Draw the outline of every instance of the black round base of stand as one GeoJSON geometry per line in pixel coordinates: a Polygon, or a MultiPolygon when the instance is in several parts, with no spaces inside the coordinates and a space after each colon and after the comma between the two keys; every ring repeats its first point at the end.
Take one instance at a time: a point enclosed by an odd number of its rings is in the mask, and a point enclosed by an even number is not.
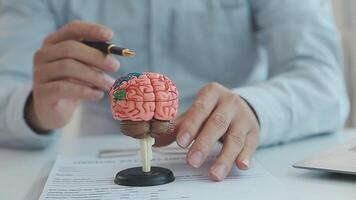
{"type": "Polygon", "coordinates": [[[166,184],[171,182],[175,179],[172,171],[168,169],[160,167],[152,167],[150,172],[144,172],[142,171],[142,167],[134,167],[136,168],[132,168],[126,169],[121,171],[116,174],[114,182],[119,185],[128,186],[134,186],[138,187],[151,186],[166,184]]]}

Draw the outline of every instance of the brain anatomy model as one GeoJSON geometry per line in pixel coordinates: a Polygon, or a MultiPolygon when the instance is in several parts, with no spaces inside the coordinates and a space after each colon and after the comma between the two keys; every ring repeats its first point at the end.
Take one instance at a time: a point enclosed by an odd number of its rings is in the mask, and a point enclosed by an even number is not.
{"type": "Polygon", "coordinates": [[[148,121],[152,119],[163,120],[167,121],[175,118],[178,107],[178,92],[174,83],[165,76],[155,73],[137,73],[131,73],[116,80],[110,91],[111,105],[112,112],[114,119],[124,121],[124,120],[137,121],[148,121]]]}
{"type": "Polygon", "coordinates": [[[170,134],[173,130],[173,122],[178,110],[178,92],[174,83],[165,76],[157,73],[147,72],[133,72],[117,79],[109,91],[112,115],[114,119],[121,121],[121,132],[127,135],[140,139],[141,149],[141,156],[143,164],[143,171],[148,172],[150,171],[150,161],[152,158],[152,152],[151,147],[154,141],[150,136],[155,137],[161,134],[170,134]]]}

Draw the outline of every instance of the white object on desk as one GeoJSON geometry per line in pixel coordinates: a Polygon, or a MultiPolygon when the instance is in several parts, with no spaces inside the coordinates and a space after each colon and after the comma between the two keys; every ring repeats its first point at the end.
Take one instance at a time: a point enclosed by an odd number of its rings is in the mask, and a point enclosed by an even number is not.
{"type": "MultiPolygon", "coordinates": [[[[136,155],[140,150],[136,148],[131,148],[133,149],[105,149],[99,150],[98,155],[99,158],[112,158],[116,157],[129,156],[136,155]]],[[[186,154],[188,153],[188,149],[179,148],[173,147],[152,147],[152,152],[156,153],[171,154],[186,154]]]]}
{"type": "Polygon", "coordinates": [[[210,156],[208,162],[200,169],[193,169],[186,165],[184,155],[168,154],[169,155],[158,154],[152,161],[160,166],[164,166],[173,170],[176,180],[170,184],[148,187],[131,187],[115,185],[113,179],[116,172],[126,168],[134,166],[139,163],[139,158],[136,156],[123,157],[114,159],[103,159],[92,157],[67,157],[59,156],[51,172],[41,196],[39,200],[66,199],[99,199],[103,200],[120,199],[133,199],[137,200],[144,199],[202,199],[206,200],[222,198],[225,200],[246,199],[261,199],[267,196],[274,199],[292,199],[284,189],[283,185],[274,178],[262,167],[255,161],[252,162],[250,171],[239,171],[235,168],[224,182],[214,182],[209,179],[208,174],[208,168],[213,160],[217,156],[210,156]]]}
{"type": "Polygon", "coordinates": [[[298,162],[293,165],[294,167],[299,168],[316,170],[327,171],[336,173],[347,174],[351,174],[356,175],[356,139],[350,141],[345,144],[337,145],[336,147],[325,150],[311,157],[304,160],[298,162]]]}

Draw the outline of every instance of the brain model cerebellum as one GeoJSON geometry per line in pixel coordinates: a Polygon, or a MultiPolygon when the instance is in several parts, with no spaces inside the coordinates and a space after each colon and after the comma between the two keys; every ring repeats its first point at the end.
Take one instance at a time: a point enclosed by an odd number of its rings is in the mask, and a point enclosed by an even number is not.
{"type": "Polygon", "coordinates": [[[130,73],[116,80],[109,92],[110,97],[112,114],[114,119],[122,121],[121,129],[124,134],[128,134],[132,136],[136,135],[139,137],[145,134],[150,134],[154,136],[155,134],[164,133],[168,134],[172,132],[173,125],[172,121],[176,116],[178,108],[178,92],[174,83],[165,76],[157,73],[146,72],[142,73],[134,72],[136,73],[130,73]]]}

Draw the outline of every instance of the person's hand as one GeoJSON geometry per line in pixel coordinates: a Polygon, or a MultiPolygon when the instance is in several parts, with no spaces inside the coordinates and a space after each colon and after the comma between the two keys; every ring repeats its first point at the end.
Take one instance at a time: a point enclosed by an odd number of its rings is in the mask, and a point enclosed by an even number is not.
{"type": "MultiPolygon", "coordinates": [[[[240,97],[218,83],[210,83],[201,89],[191,107],[182,115],[176,121],[176,129],[177,133],[176,138],[178,144],[184,148],[189,148],[187,159],[188,164],[196,168],[200,167],[206,159],[209,153],[220,138],[223,138],[223,146],[221,151],[217,158],[209,170],[210,177],[216,181],[221,181],[226,177],[234,165],[243,170],[248,169],[250,159],[259,144],[259,126],[258,121],[254,113],[246,102],[240,97]]],[[[160,146],[169,144],[172,139],[165,136],[162,138],[158,138],[155,146],[160,146]]]]}
{"type": "Polygon", "coordinates": [[[51,34],[44,40],[43,45],[34,55],[33,81],[33,87],[32,96],[28,104],[25,109],[26,120],[31,127],[40,132],[60,128],[67,124],[71,118],[75,109],[82,100],[96,101],[102,98],[105,90],[108,90],[115,80],[105,73],[108,72],[113,72],[119,69],[119,62],[113,57],[105,54],[80,42],[82,40],[106,42],[112,38],[113,32],[108,28],[97,24],[93,24],[77,21],[73,21],[51,34]]]}

